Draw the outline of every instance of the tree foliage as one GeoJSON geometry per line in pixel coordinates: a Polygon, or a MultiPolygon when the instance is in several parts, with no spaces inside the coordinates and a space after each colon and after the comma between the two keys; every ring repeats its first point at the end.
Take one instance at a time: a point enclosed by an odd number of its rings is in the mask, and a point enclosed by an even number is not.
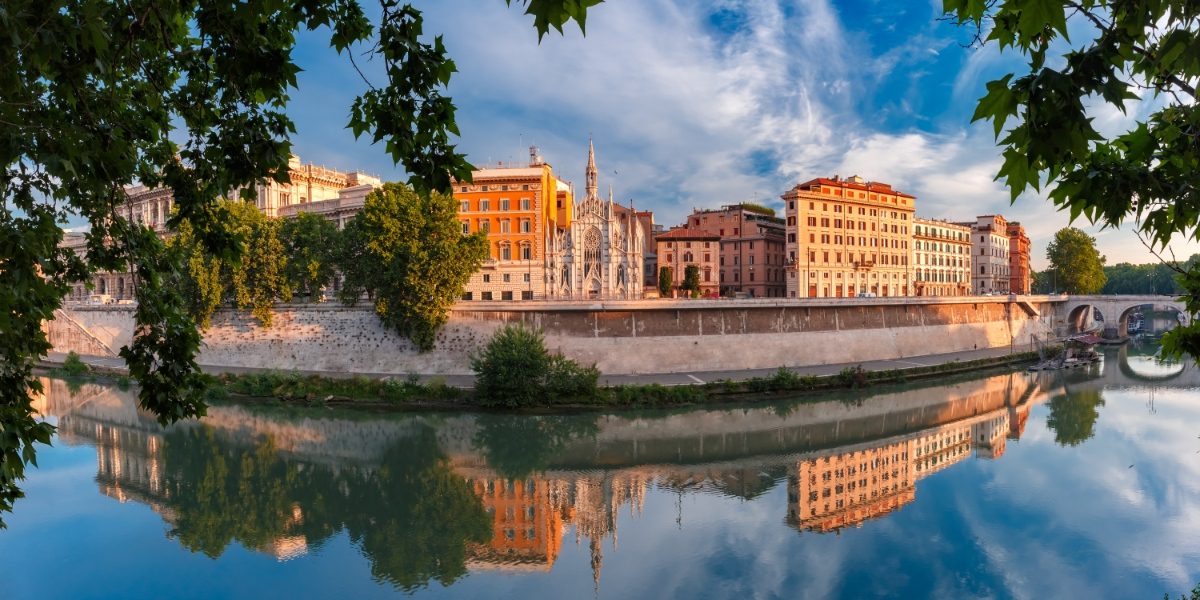
{"type": "MultiPolygon", "coordinates": [[[[357,0],[288,0],[225,3],[85,0],[6,0],[0,10],[0,193],[0,425],[0,512],[11,507],[35,442],[47,440],[51,428],[32,419],[28,392],[37,386],[31,367],[50,348],[40,323],[51,318],[73,283],[86,282],[96,270],[132,271],[136,276],[137,326],[132,343],[121,351],[140,386],[141,404],[167,420],[201,415],[201,380],[194,359],[201,340],[189,311],[196,308],[176,286],[188,252],[167,245],[122,211],[125,185],[171,188],[175,209],[168,226],[190,224],[195,241],[221,260],[236,260],[239,247],[216,208],[219,199],[235,189],[249,194],[264,180],[288,182],[289,136],[296,128],[285,111],[300,68],[293,60],[299,30],[323,30],[338,54],[364,53],[382,65],[387,80],[371,83],[350,109],[349,128],[378,142],[409,173],[411,186],[421,191],[448,190],[452,178],[469,179],[471,167],[450,141],[458,133],[453,102],[442,93],[455,69],[439,37],[425,40],[421,12],[395,0],[379,0],[380,17],[374,24],[357,0]],[[86,263],[58,248],[63,235],[57,224],[78,216],[89,224],[86,263]]],[[[582,28],[592,0],[520,0],[541,35],[574,20],[582,28]]]]}
{"type": "Polygon", "coordinates": [[[1104,269],[1105,258],[1100,255],[1095,245],[1095,239],[1079,229],[1069,227],[1059,230],[1047,247],[1047,257],[1050,263],[1051,276],[1060,290],[1070,294],[1095,294],[1104,287],[1106,280],[1104,269]]]}
{"type": "Polygon", "coordinates": [[[279,220],[267,217],[249,202],[234,201],[227,204],[230,216],[230,229],[242,245],[238,254],[239,259],[228,264],[228,276],[236,307],[247,310],[265,326],[271,326],[273,304],[278,300],[287,301],[291,299],[292,292],[286,273],[287,259],[280,235],[281,225],[279,220]]]}
{"type": "Polygon", "coordinates": [[[279,236],[287,259],[283,274],[294,294],[302,296],[310,300],[319,299],[323,288],[335,277],[334,255],[338,244],[338,231],[336,226],[328,220],[312,213],[302,212],[293,218],[282,220],[279,236]]]}
{"type": "MultiPolygon", "coordinates": [[[[1140,295],[1151,294],[1178,296],[1186,292],[1178,280],[1178,272],[1170,265],[1159,262],[1142,264],[1119,263],[1115,265],[1103,267],[1107,278],[1102,294],[1136,294],[1140,295]]],[[[1189,269],[1200,262],[1200,253],[1189,258],[1184,265],[1184,269],[1189,269]]]]}
{"type": "Polygon", "coordinates": [[[1104,400],[1099,390],[1074,391],[1051,399],[1048,403],[1050,412],[1047,418],[1047,425],[1055,434],[1055,442],[1063,446],[1076,446],[1093,437],[1095,424],[1099,415],[1098,407],[1104,406],[1104,400]]]}
{"type": "MultiPolygon", "coordinates": [[[[996,42],[1002,50],[1018,51],[1028,62],[1028,71],[989,82],[972,119],[991,121],[1005,160],[996,178],[1005,180],[1014,200],[1027,189],[1047,189],[1049,198],[1074,219],[1080,217],[1112,227],[1131,221],[1153,246],[1162,248],[1175,238],[1200,240],[1200,189],[1195,184],[1195,174],[1200,167],[1200,109],[1196,102],[1196,85],[1200,78],[1200,3],[1183,0],[1066,0],[1059,2],[1035,2],[1027,0],[944,0],[944,10],[961,24],[973,24],[980,42],[996,42]],[[1114,108],[1125,114],[1135,100],[1155,109],[1123,132],[1107,137],[1095,128],[1098,112],[1114,108]],[[1069,41],[1067,19],[1073,22],[1069,41]]],[[[1200,323],[1173,331],[1163,342],[1166,350],[1200,357],[1200,323]]],[[[1184,299],[1190,312],[1200,311],[1200,268],[1192,264],[1183,274],[1184,299]]]]}
{"type": "Polygon", "coordinates": [[[374,308],[383,323],[408,338],[424,352],[433,348],[437,331],[447,322],[451,305],[460,298],[464,287],[473,273],[479,270],[488,255],[487,236],[480,232],[464,235],[457,217],[457,203],[451,195],[439,193],[419,194],[405,184],[388,183],[368,196],[362,210],[354,219],[354,231],[361,233],[365,242],[362,266],[375,283],[374,308]]]}
{"type": "Polygon", "coordinates": [[[663,266],[659,268],[658,281],[658,289],[661,297],[665,298],[670,296],[673,285],[673,274],[670,266],[663,266]]]}
{"type": "Polygon", "coordinates": [[[688,264],[685,269],[683,282],[681,288],[694,298],[699,296],[700,292],[700,270],[698,266],[693,264],[688,264]]]}

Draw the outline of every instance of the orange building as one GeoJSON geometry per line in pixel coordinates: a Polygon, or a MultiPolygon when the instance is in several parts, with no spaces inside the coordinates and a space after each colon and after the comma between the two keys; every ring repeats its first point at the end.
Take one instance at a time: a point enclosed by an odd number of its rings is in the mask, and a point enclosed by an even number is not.
{"type": "Polygon", "coordinates": [[[889,184],[869,181],[857,176],[841,179],[836,176],[832,179],[818,178],[799,184],[781,196],[785,203],[788,268],[787,297],[852,297],[857,295],[898,296],[911,295],[913,271],[909,265],[911,229],[915,211],[915,197],[895,190],[889,184]]]}
{"type": "Polygon", "coordinates": [[[1030,249],[1030,241],[1022,225],[1018,222],[1009,221],[1006,230],[1009,240],[1009,292],[1015,294],[1029,294],[1031,290],[1030,249]]]}
{"type": "Polygon", "coordinates": [[[538,155],[536,148],[531,148],[530,162],[526,164],[504,164],[473,171],[472,182],[453,182],[454,197],[459,203],[459,215],[463,233],[485,232],[488,236],[490,253],[481,270],[472,276],[463,293],[463,300],[491,300],[544,299],[547,294],[546,260],[547,242],[557,229],[568,227],[573,218],[574,202],[570,185],[556,177],[551,166],[538,155]]]}
{"type": "Polygon", "coordinates": [[[497,478],[473,480],[474,491],[480,498],[485,509],[493,518],[493,534],[491,542],[471,549],[469,565],[472,569],[489,567],[550,569],[556,560],[561,548],[564,519],[552,500],[551,482],[545,479],[532,479],[519,480],[497,478]]]}

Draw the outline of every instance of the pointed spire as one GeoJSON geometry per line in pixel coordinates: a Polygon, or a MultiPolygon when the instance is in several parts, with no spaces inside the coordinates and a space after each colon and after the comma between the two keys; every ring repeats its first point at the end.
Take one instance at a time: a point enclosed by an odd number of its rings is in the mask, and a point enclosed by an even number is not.
{"type": "Polygon", "coordinates": [[[586,199],[598,199],[598,172],[596,168],[594,146],[592,140],[589,135],[589,148],[588,161],[586,169],[586,199]]]}

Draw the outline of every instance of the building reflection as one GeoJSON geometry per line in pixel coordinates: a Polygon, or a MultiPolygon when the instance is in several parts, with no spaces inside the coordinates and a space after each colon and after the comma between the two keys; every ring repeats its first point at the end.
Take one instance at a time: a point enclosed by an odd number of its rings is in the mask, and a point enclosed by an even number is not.
{"type": "Polygon", "coordinates": [[[479,446],[481,424],[475,416],[358,418],[252,410],[236,405],[213,406],[204,423],[186,422],[162,429],[152,416],[139,411],[131,393],[89,383],[76,391],[49,379],[37,404],[42,413],[57,418],[61,442],[96,447],[98,491],[116,500],[147,505],[169,525],[169,535],[186,548],[216,557],[233,542],[283,561],[303,556],[343,531],[372,564],[372,574],[407,591],[436,580],[447,583],[472,570],[551,571],[569,539],[589,554],[594,582],[598,587],[606,553],[618,550],[621,513],[641,519],[649,490],[720,494],[755,501],[781,482],[787,482],[786,524],[804,532],[837,532],[889,514],[915,501],[918,481],[968,459],[1001,459],[1008,443],[1022,437],[1031,406],[1051,394],[1035,378],[1016,373],[936,388],[908,390],[877,396],[859,406],[839,402],[811,403],[782,417],[774,408],[741,408],[732,416],[709,411],[668,415],[652,420],[608,416],[576,437],[565,435],[530,475],[507,477],[488,463],[489,450],[479,446]]]}

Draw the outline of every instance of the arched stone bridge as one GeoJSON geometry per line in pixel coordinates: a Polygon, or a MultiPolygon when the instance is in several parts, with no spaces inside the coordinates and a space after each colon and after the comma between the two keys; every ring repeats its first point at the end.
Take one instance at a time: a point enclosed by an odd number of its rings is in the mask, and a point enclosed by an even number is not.
{"type": "Polygon", "coordinates": [[[1127,336],[1128,317],[1137,309],[1149,305],[1156,310],[1172,310],[1183,315],[1181,322],[1190,323],[1193,316],[1187,313],[1184,304],[1176,296],[1160,295],[1073,295],[1068,297],[1061,314],[1066,315],[1068,333],[1072,334],[1089,329],[1094,317],[1088,309],[1095,309],[1104,319],[1105,334],[1110,337],[1127,336]]]}

